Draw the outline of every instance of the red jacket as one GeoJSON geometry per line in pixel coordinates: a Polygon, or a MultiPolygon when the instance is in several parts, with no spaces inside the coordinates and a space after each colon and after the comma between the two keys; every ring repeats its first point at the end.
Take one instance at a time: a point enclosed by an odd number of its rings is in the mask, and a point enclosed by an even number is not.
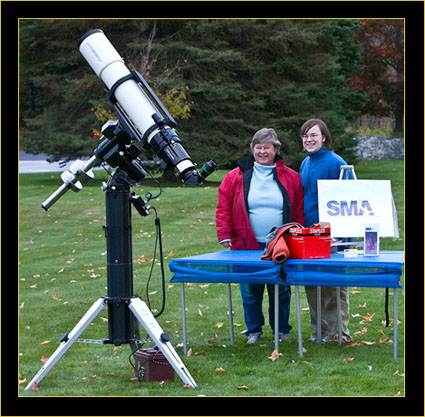
{"type": "MultiPolygon", "coordinates": [[[[247,200],[253,169],[254,159],[252,155],[238,162],[238,167],[229,172],[224,178],[218,190],[218,200],[216,210],[216,223],[218,242],[230,238],[232,241],[232,250],[261,250],[249,221],[247,200]]],[[[275,177],[283,196],[284,206],[284,216],[283,223],[297,222],[305,226],[303,206],[304,195],[300,175],[292,169],[285,166],[284,161],[281,159],[276,162],[275,177]]]]}

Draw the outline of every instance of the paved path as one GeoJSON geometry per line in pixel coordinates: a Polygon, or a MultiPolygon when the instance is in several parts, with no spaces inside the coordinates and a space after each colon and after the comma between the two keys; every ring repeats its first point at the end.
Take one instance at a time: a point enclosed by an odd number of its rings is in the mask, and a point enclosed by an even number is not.
{"type": "Polygon", "coordinates": [[[55,172],[61,172],[69,169],[70,165],[75,161],[69,161],[66,165],[62,166],[57,162],[49,163],[46,159],[47,155],[42,154],[36,155],[28,154],[24,152],[19,152],[19,174],[32,173],[55,172]]]}

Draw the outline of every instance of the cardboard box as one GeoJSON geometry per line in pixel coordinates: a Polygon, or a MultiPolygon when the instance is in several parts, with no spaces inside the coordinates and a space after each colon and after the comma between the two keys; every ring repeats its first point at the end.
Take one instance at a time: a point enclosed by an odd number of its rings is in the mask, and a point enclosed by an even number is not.
{"type": "Polygon", "coordinates": [[[289,229],[288,240],[288,245],[290,253],[290,258],[301,259],[309,259],[330,258],[331,254],[331,244],[330,227],[328,223],[326,224],[320,224],[307,228],[294,227],[289,229]]]}

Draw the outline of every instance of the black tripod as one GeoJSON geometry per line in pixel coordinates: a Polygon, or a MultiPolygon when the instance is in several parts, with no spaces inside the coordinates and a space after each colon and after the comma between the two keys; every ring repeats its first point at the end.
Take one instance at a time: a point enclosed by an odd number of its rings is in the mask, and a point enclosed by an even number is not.
{"type": "Polygon", "coordinates": [[[25,391],[31,389],[34,383],[38,384],[77,339],[103,308],[106,303],[108,307],[108,337],[102,342],[116,345],[130,344],[134,351],[139,341],[139,332],[138,323],[140,322],[145,329],[185,384],[196,388],[196,384],[169,341],[168,335],[164,333],[148,307],[138,296],[133,294],[133,270],[132,247],[131,212],[131,202],[141,215],[149,214],[146,208],[139,198],[132,197],[130,190],[130,180],[128,174],[119,167],[110,177],[106,187],[106,222],[105,231],[107,243],[107,296],[101,297],[94,303],[69,334],[65,334],[60,341],[60,345],[44,365],[26,387],[25,391]]]}

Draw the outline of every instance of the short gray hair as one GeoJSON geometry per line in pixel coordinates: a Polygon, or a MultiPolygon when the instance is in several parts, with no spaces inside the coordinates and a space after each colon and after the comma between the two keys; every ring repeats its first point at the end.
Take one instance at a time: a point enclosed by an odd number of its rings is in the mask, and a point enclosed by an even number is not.
{"type": "Polygon", "coordinates": [[[252,139],[250,146],[251,152],[253,152],[255,144],[269,143],[273,144],[274,148],[275,148],[276,154],[278,154],[280,149],[281,144],[278,138],[275,130],[271,128],[262,128],[255,133],[252,139]]]}

